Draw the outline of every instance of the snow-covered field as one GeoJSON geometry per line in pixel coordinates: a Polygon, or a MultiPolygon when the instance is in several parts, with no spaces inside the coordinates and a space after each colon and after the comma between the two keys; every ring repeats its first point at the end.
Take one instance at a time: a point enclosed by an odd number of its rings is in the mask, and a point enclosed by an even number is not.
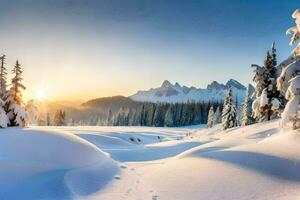
{"type": "Polygon", "coordinates": [[[209,129],[199,126],[179,128],[116,127],[37,127],[21,129],[16,128],[0,129],[0,199],[91,199],[110,200],[114,199],[145,200],[173,200],[182,199],[186,200],[213,199],[300,199],[300,131],[294,131],[279,128],[279,120],[265,123],[257,124],[241,128],[234,128],[223,132],[219,130],[219,126],[209,129]]]}

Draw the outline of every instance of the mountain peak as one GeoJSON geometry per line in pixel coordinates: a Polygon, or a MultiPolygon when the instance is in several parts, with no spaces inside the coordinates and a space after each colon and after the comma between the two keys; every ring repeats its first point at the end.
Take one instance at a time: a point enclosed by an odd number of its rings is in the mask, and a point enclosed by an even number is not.
{"type": "Polygon", "coordinates": [[[161,87],[172,87],[173,85],[167,80],[166,80],[162,83],[161,87]]]}
{"type": "Polygon", "coordinates": [[[240,100],[237,102],[242,102],[244,98],[246,93],[245,94],[246,87],[234,79],[230,79],[226,84],[227,85],[214,81],[209,84],[206,89],[185,86],[178,83],[173,84],[166,80],[162,83],[161,87],[153,88],[149,90],[139,92],[129,97],[134,101],[147,102],[167,102],[171,103],[193,101],[202,101],[206,102],[223,101],[227,93],[228,88],[230,87],[234,88],[233,93],[234,97],[240,100]]]}
{"type": "Polygon", "coordinates": [[[244,90],[247,88],[239,82],[233,79],[229,79],[231,80],[227,81],[226,86],[228,88],[233,87],[239,89],[244,90]]]}
{"type": "Polygon", "coordinates": [[[180,88],[181,86],[177,81],[175,84],[175,87],[180,88]]]}
{"type": "Polygon", "coordinates": [[[212,81],[207,87],[208,90],[217,89],[215,90],[226,89],[226,86],[223,84],[221,84],[216,81],[212,81]]]}

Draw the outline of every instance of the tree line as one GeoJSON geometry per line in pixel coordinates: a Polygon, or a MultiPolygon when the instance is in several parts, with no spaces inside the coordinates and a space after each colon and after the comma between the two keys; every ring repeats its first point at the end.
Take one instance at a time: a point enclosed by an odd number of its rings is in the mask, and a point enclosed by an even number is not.
{"type": "Polygon", "coordinates": [[[222,109],[222,102],[198,102],[190,101],[192,102],[180,103],[143,103],[136,108],[127,108],[121,107],[119,111],[114,115],[113,115],[111,110],[109,109],[106,122],[106,125],[117,126],[140,126],[171,127],[192,125],[203,124],[207,123],[207,118],[210,107],[222,109]]]}

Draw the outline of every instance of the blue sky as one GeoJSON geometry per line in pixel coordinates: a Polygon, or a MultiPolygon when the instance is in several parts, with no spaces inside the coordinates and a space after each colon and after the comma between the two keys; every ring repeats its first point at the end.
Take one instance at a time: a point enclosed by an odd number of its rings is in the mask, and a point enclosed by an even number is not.
{"type": "Polygon", "coordinates": [[[0,36],[1,52],[7,54],[8,58],[7,62],[9,66],[13,66],[14,60],[18,58],[24,67],[24,80],[28,87],[27,94],[28,98],[34,95],[34,92],[41,89],[46,90],[50,98],[65,99],[82,99],[120,94],[129,95],[140,89],[146,89],[160,85],[163,80],[167,79],[172,82],[176,81],[188,86],[204,87],[213,80],[224,82],[230,78],[234,78],[243,83],[248,83],[251,79],[251,63],[262,64],[266,51],[271,45],[272,41],[276,41],[279,61],[288,56],[291,49],[288,45],[289,37],[285,35],[286,28],[295,25],[290,15],[299,5],[298,1],[270,0],[199,0],[195,1],[187,0],[96,0],[74,1],[70,0],[18,1],[1,1],[0,14],[0,23],[1,29],[0,36]]]}

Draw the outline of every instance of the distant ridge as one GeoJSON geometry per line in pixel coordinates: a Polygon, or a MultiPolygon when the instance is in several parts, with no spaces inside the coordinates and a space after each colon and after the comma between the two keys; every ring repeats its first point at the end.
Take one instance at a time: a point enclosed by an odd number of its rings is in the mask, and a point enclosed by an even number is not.
{"type": "MultiPolygon", "coordinates": [[[[177,82],[173,85],[169,80],[165,80],[160,87],[154,88],[144,91],[139,91],[135,94],[128,97],[135,101],[144,102],[166,102],[171,103],[193,101],[223,101],[226,95],[228,88],[232,87],[234,98],[237,99],[239,104],[242,102],[245,96],[246,87],[234,79],[230,79],[224,84],[214,81],[208,85],[205,89],[193,87],[182,86],[177,82]]],[[[254,90],[254,87],[251,84],[250,88],[251,94],[254,90]]]]}

